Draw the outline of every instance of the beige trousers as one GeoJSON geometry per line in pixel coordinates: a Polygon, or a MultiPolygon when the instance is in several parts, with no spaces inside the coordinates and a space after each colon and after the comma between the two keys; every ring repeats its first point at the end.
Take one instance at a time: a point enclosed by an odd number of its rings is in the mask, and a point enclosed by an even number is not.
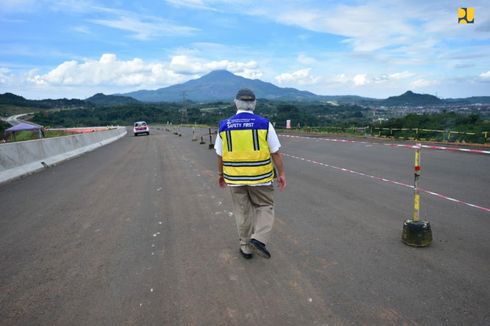
{"type": "Polygon", "coordinates": [[[241,245],[248,244],[249,240],[253,238],[265,244],[268,243],[274,220],[274,201],[273,196],[274,190],[272,185],[267,186],[229,186],[233,202],[233,208],[239,235],[241,245]]]}

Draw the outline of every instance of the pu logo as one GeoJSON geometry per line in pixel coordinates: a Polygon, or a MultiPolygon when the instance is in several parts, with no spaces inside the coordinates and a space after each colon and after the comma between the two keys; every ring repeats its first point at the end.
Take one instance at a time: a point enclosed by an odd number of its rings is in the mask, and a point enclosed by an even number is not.
{"type": "Polygon", "coordinates": [[[461,24],[465,24],[474,23],[474,8],[458,8],[458,23],[461,24]]]}

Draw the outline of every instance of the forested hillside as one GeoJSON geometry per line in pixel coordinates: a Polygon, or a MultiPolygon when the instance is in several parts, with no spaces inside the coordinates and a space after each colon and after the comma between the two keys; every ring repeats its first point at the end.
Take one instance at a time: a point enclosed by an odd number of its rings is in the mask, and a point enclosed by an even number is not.
{"type": "MultiPolygon", "coordinates": [[[[182,113],[183,104],[175,103],[141,104],[112,107],[104,107],[89,109],[54,112],[40,112],[35,115],[33,121],[42,125],[70,127],[75,126],[89,126],[115,124],[124,125],[130,125],[135,121],[144,120],[150,123],[163,123],[170,122],[174,124],[181,123],[192,123],[213,125],[235,113],[235,108],[231,103],[217,102],[208,104],[186,104],[186,114],[182,113]]],[[[335,106],[323,103],[307,103],[301,102],[293,103],[269,101],[259,101],[255,112],[268,118],[279,126],[285,126],[287,119],[292,120],[295,126],[316,126],[340,124],[345,125],[355,125],[368,123],[365,116],[367,109],[356,106],[335,106]]]]}

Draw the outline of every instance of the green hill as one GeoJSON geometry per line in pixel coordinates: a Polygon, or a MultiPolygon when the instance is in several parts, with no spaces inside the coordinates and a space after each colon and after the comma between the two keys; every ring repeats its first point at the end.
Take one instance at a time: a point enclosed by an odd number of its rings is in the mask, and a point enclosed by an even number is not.
{"type": "Polygon", "coordinates": [[[403,94],[398,96],[393,96],[381,101],[381,105],[390,106],[413,106],[434,105],[441,104],[444,102],[437,97],[429,94],[418,94],[411,91],[408,91],[403,94]]]}
{"type": "Polygon", "coordinates": [[[87,97],[86,101],[98,107],[119,106],[131,104],[137,104],[141,102],[131,97],[118,95],[106,95],[102,93],[98,93],[88,98],[87,97]]]}
{"type": "Polygon", "coordinates": [[[93,105],[82,100],[78,99],[65,99],[67,98],[59,99],[28,100],[21,96],[16,95],[11,93],[0,94],[0,106],[9,106],[24,107],[45,109],[60,108],[79,108],[92,107],[93,105]]]}

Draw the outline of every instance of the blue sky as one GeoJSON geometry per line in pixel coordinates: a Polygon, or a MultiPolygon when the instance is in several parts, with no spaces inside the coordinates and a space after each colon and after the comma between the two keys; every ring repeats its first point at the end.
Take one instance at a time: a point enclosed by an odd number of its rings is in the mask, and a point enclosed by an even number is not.
{"type": "Polygon", "coordinates": [[[86,98],[98,92],[120,93],[142,89],[155,89],[197,78],[213,70],[224,69],[248,78],[257,78],[284,87],[293,87],[324,95],[342,95],[349,94],[381,98],[401,94],[407,90],[435,94],[442,98],[490,95],[490,12],[487,1],[442,1],[398,0],[345,1],[311,0],[296,1],[194,0],[111,1],[105,0],[3,0],[0,10],[0,93],[11,92],[30,98],[86,98]],[[475,7],[475,24],[457,24],[457,7],[475,7]]]}

